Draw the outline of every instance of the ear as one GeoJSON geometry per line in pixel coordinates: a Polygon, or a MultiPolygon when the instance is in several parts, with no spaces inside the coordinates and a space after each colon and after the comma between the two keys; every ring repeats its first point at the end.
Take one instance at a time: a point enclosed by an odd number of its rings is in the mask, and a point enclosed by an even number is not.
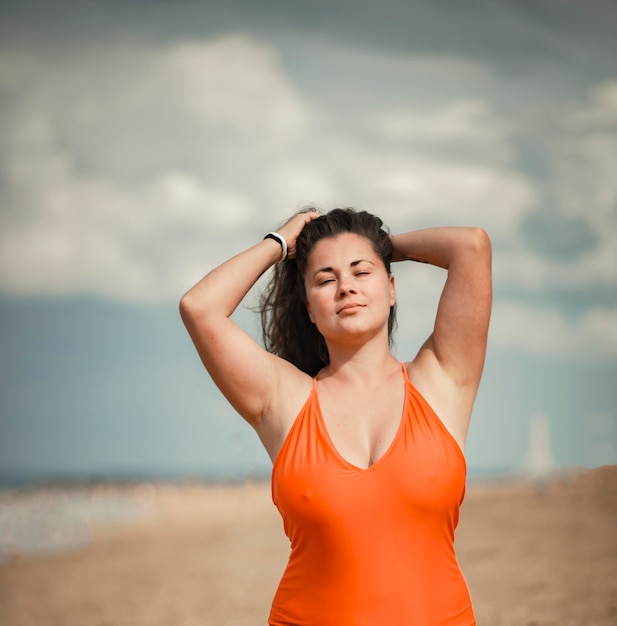
{"type": "Polygon", "coordinates": [[[389,278],[390,288],[390,305],[392,308],[396,302],[396,298],[395,279],[393,274],[390,274],[389,278]]]}

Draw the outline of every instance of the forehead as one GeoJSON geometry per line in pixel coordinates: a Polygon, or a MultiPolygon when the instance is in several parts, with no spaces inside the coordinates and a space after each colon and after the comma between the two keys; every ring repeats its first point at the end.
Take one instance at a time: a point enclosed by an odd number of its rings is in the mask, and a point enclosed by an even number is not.
{"type": "Polygon", "coordinates": [[[363,259],[369,260],[374,262],[381,260],[375,251],[370,240],[363,236],[352,233],[343,233],[332,237],[324,238],[317,242],[310,252],[307,267],[345,265],[363,259]]]}

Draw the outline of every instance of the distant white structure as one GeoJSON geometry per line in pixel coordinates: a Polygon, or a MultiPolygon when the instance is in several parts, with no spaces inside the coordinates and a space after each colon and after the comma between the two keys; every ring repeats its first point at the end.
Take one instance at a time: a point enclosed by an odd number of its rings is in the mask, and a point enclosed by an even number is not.
{"type": "Polygon", "coordinates": [[[550,434],[550,423],[547,416],[541,412],[535,412],[530,418],[527,455],[524,465],[524,470],[526,475],[533,480],[541,482],[550,477],[556,466],[551,447],[550,434]]]}

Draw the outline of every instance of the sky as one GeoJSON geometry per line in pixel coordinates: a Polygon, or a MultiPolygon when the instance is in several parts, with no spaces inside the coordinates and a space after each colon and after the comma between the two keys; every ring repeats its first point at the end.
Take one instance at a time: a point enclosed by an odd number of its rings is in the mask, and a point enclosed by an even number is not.
{"type": "MultiPolygon", "coordinates": [[[[481,226],[493,242],[494,302],[485,372],[473,414],[465,455],[472,473],[617,463],[617,175],[617,5],[605,0],[472,0],[463,4],[441,0],[227,1],[97,0],[45,2],[0,2],[0,477],[147,475],[211,476],[267,474],[270,462],[251,429],[234,413],[204,371],[176,312],[180,296],[214,266],[262,238],[301,206],[352,206],[380,215],[392,233],[432,226],[481,226]]],[[[431,330],[444,271],[410,263],[395,266],[399,315],[395,355],[410,361],[431,330]]],[[[259,284],[234,318],[258,338],[255,305],[259,284]]]]}

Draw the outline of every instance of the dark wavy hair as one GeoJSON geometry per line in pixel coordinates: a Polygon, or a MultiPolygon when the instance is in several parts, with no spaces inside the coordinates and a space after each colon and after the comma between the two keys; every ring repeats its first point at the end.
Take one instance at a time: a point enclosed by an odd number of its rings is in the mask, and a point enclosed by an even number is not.
{"type": "MultiPolygon", "coordinates": [[[[306,307],[304,276],[310,252],[318,241],[345,233],[357,234],[369,240],[378,256],[382,259],[387,273],[391,274],[392,244],[389,234],[384,228],[380,218],[365,211],[357,211],[352,208],[337,208],[306,224],[297,240],[295,258],[275,265],[269,281],[261,296],[259,308],[261,319],[264,345],[267,350],[287,360],[303,371],[312,376],[329,363],[329,356],[324,338],[310,319],[306,307]]],[[[396,304],[390,308],[388,323],[388,338],[391,346],[393,330],[396,324],[396,304]]],[[[309,208],[302,211],[314,210],[309,208]]]]}

